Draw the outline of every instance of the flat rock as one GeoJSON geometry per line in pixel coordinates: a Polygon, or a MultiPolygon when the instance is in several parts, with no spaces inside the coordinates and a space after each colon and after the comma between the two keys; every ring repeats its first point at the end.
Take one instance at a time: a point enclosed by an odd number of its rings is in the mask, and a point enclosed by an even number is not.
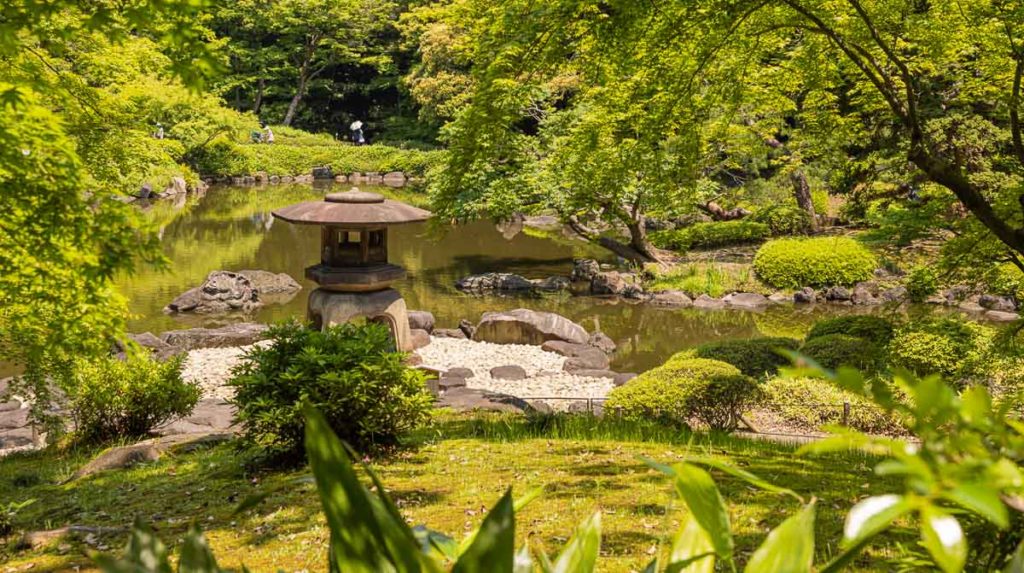
{"type": "Polygon", "coordinates": [[[769,305],[770,301],[763,295],[756,293],[733,293],[726,296],[723,300],[728,306],[740,308],[761,308],[769,305]]]}
{"type": "Polygon", "coordinates": [[[588,344],[608,354],[614,353],[618,345],[608,336],[602,332],[597,331],[592,333],[591,333],[588,339],[588,344]]]}
{"type": "Polygon", "coordinates": [[[202,328],[168,331],[161,334],[160,339],[171,346],[188,350],[203,348],[214,348],[247,346],[266,337],[267,325],[258,323],[236,323],[223,327],[210,329],[202,328]]]}
{"type": "Polygon", "coordinates": [[[513,396],[484,390],[462,387],[454,387],[443,393],[437,402],[437,406],[449,408],[461,412],[478,410],[504,412],[524,412],[536,410],[526,400],[513,396]]]}
{"type": "Polygon", "coordinates": [[[456,367],[448,370],[445,374],[445,376],[454,377],[458,377],[464,379],[469,379],[474,377],[475,373],[472,369],[463,367],[456,367]]]}
{"type": "Polygon", "coordinates": [[[410,342],[414,350],[424,347],[430,344],[431,340],[430,333],[422,329],[410,329],[410,342]]]}
{"type": "Polygon", "coordinates": [[[531,280],[531,282],[537,290],[550,292],[563,291],[569,289],[571,285],[571,281],[568,277],[560,276],[553,276],[542,279],[537,279],[531,280]]]}
{"type": "Polygon", "coordinates": [[[161,437],[143,441],[136,444],[111,448],[104,451],[73,474],[71,481],[79,479],[103,471],[126,468],[141,463],[156,461],[165,453],[191,451],[198,447],[222,442],[232,437],[228,434],[197,433],[199,434],[181,434],[161,437]]]}
{"type": "Polygon", "coordinates": [[[587,350],[583,350],[568,358],[563,366],[563,370],[571,373],[575,373],[580,370],[600,370],[607,369],[609,365],[608,355],[598,349],[591,347],[587,347],[587,350]]]}
{"type": "Polygon", "coordinates": [[[891,303],[901,303],[906,301],[909,296],[907,289],[902,286],[896,286],[882,291],[880,295],[883,301],[891,303]]]}
{"type": "Polygon", "coordinates": [[[1014,321],[1019,320],[1020,316],[1017,312],[1011,312],[990,310],[985,312],[984,317],[990,320],[1005,322],[1014,321]]]}
{"type": "Polygon", "coordinates": [[[610,295],[633,296],[644,291],[639,286],[637,277],[631,273],[623,273],[616,271],[609,271],[607,272],[598,272],[591,279],[591,293],[598,295],[610,295]]]}
{"type": "Polygon", "coordinates": [[[781,292],[776,292],[771,294],[767,297],[770,302],[778,304],[786,303],[790,302],[794,302],[794,297],[781,292]]]}
{"type": "Polygon", "coordinates": [[[435,317],[431,312],[419,310],[410,310],[408,313],[409,323],[410,329],[418,329],[427,331],[429,333],[433,332],[435,324],[435,317]]]}
{"type": "Polygon", "coordinates": [[[541,345],[541,349],[571,358],[581,358],[590,363],[596,364],[595,368],[603,368],[607,367],[608,361],[608,356],[604,351],[590,344],[580,344],[567,342],[559,340],[548,341],[541,345]]]}
{"type": "Polygon", "coordinates": [[[978,304],[982,307],[988,310],[1004,312],[1014,312],[1016,309],[1016,304],[1012,298],[1005,296],[1001,296],[986,294],[979,297],[978,304]]]}
{"type": "Polygon", "coordinates": [[[832,302],[844,302],[851,301],[853,294],[849,289],[841,286],[833,286],[825,290],[825,300],[832,302]]]}
{"type": "Polygon", "coordinates": [[[677,307],[688,307],[693,305],[693,301],[688,295],[681,291],[674,290],[664,291],[652,293],[648,301],[651,304],[656,306],[677,307]]]}
{"type": "Polygon", "coordinates": [[[128,334],[127,337],[143,348],[156,352],[170,350],[171,346],[150,332],[146,332],[139,334],[128,334]]]}
{"type": "Polygon", "coordinates": [[[957,305],[959,309],[966,312],[977,313],[981,313],[986,311],[985,307],[982,306],[976,302],[969,301],[965,301],[957,305]]]}
{"type": "Polygon", "coordinates": [[[432,332],[432,336],[440,338],[447,338],[466,339],[467,337],[464,331],[460,329],[457,328],[453,329],[434,329],[432,332]]]}
{"type": "Polygon", "coordinates": [[[524,368],[517,365],[505,365],[492,368],[490,371],[490,375],[493,379],[514,380],[522,380],[528,377],[524,368]]]}
{"type": "Polygon", "coordinates": [[[213,271],[208,275],[203,284],[187,291],[177,297],[166,306],[164,310],[169,313],[192,313],[201,314],[220,313],[232,311],[249,312],[262,306],[258,292],[249,279],[237,273],[226,271],[213,271]]]}
{"type": "Polygon", "coordinates": [[[589,335],[583,327],[562,316],[552,313],[535,311],[527,309],[516,309],[509,311],[484,313],[472,337],[473,340],[504,344],[530,344],[539,345],[549,340],[560,340],[582,344],[588,341],[589,335]]]}
{"type": "Polygon", "coordinates": [[[697,308],[708,309],[722,309],[727,305],[723,300],[714,298],[706,294],[702,294],[693,300],[693,306],[697,308]]]}
{"type": "Polygon", "coordinates": [[[613,379],[619,375],[615,372],[607,369],[581,369],[570,372],[577,376],[592,378],[604,378],[613,379]]]}
{"type": "Polygon", "coordinates": [[[51,530],[28,532],[23,534],[17,545],[21,549],[43,549],[54,545],[63,539],[73,536],[97,536],[122,535],[127,530],[119,527],[88,526],[82,525],[72,525],[51,530]]]}
{"type": "Polygon", "coordinates": [[[467,384],[464,378],[448,376],[446,375],[438,379],[438,389],[443,392],[458,387],[465,387],[467,384]]]}
{"type": "Polygon", "coordinates": [[[562,224],[558,218],[551,215],[536,215],[534,216],[525,216],[522,221],[524,226],[530,227],[543,230],[555,230],[561,228],[562,224]]]}

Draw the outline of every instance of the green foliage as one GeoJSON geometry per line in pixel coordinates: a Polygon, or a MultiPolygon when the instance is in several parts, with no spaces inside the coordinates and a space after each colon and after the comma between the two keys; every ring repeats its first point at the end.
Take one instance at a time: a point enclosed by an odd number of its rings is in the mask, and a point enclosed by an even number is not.
{"type": "Polygon", "coordinates": [[[20,502],[10,501],[0,507],[0,539],[6,538],[14,532],[15,522],[19,512],[26,507],[36,502],[36,499],[27,499],[20,502]]]}
{"type": "Polygon", "coordinates": [[[731,364],[739,369],[745,375],[755,377],[775,374],[781,366],[789,365],[790,361],[788,357],[778,351],[781,350],[795,351],[800,344],[797,340],[786,338],[754,338],[742,340],[731,340],[720,342],[703,344],[695,348],[694,353],[696,357],[722,361],[731,364]]]}
{"type": "Polygon", "coordinates": [[[754,212],[750,219],[768,225],[771,235],[777,236],[806,234],[811,228],[811,221],[808,213],[794,204],[786,203],[773,203],[754,212]]]}
{"type": "Polygon", "coordinates": [[[867,339],[845,334],[825,334],[808,339],[800,349],[801,353],[812,359],[824,368],[835,369],[843,366],[856,368],[870,372],[874,372],[882,368],[884,359],[883,353],[875,343],[867,339]]]}
{"type": "Polygon", "coordinates": [[[813,378],[799,378],[775,377],[761,386],[764,396],[764,407],[788,423],[807,431],[819,431],[827,425],[842,425],[844,403],[850,404],[846,426],[853,429],[874,434],[902,434],[907,431],[900,421],[865,397],[839,388],[828,382],[813,378]]]}
{"type": "Polygon", "coordinates": [[[908,298],[913,302],[922,303],[929,297],[937,292],[939,288],[938,279],[935,273],[930,267],[924,266],[918,266],[911,270],[908,274],[904,284],[907,290],[908,298]]]}
{"type": "Polygon", "coordinates": [[[816,214],[822,216],[827,216],[830,214],[830,210],[829,206],[830,204],[828,192],[824,189],[818,188],[820,189],[814,189],[811,194],[812,198],[812,203],[816,214]]]}
{"type": "Polygon", "coordinates": [[[716,298],[731,292],[767,292],[768,288],[757,280],[750,266],[745,264],[715,263],[691,263],[673,267],[666,272],[654,269],[655,279],[646,285],[649,291],[670,290],[680,290],[693,297],[705,294],[716,298]]]}
{"type": "Polygon", "coordinates": [[[76,361],[70,378],[58,380],[67,397],[67,408],[75,426],[75,437],[83,442],[92,443],[142,437],[163,424],[189,415],[201,397],[203,391],[197,382],[187,382],[182,379],[181,371],[184,358],[180,356],[163,361],[155,360],[146,355],[131,352],[124,360],[108,357],[87,361],[76,361]]]}
{"type": "Polygon", "coordinates": [[[313,167],[330,166],[335,173],[372,172],[383,173],[400,170],[410,176],[421,176],[442,158],[443,152],[404,149],[377,144],[373,145],[357,146],[335,141],[319,136],[310,136],[306,138],[288,138],[273,144],[235,144],[224,141],[213,145],[201,167],[203,174],[218,176],[237,176],[264,172],[271,175],[303,175],[311,173],[313,167]]]}
{"type": "Polygon", "coordinates": [[[684,425],[693,418],[713,429],[729,431],[735,429],[744,410],[758,399],[757,384],[753,379],[741,373],[739,369],[725,362],[693,357],[685,352],[675,356],[659,367],[645,372],[625,385],[612,390],[604,404],[606,411],[632,419],[657,418],[667,423],[684,425]]]}
{"type": "Polygon", "coordinates": [[[774,239],[759,247],[754,259],[754,268],[759,277],[768,284],[778,288],[799,288],[805,286],[820,287],[838,285],[851,285],[871,278],[877,265],[876,257],[866,248],[855,240],[844,237],[820,237],[800,239],[774,239]]]}
{"type": "Polygon", "coordinates": [[[994,332],[990,328],[961,319],[949,317],[936,317],[910,322],[898,330],[889,346],[889,359],[894,366],[909,369],[920,374],[939,374],[956,382],[986,373],[992,365],[991,348],[994,332]]]}
{"type": "Polygon", "coordinates": [[[887,345],[894,335],[894,325],[891,321],[883,317],[871,315],[850,315],[826,319],[816,322],[806,337],[807,340],[827,335],[841,334],[864,339],[880,347],[887,345]]]}
{"type": "Polygon", "coordinates": [[[403,364],[404,354],[392,351],[393,342],[386,326],[377,323],[336,325],[322,332],[310,329],[293,321],[275,325],[269,332],[270,346],[253,348],[235,369],[230,384],[236,391],[237,420],[244,425],[244,441],[269,456],[291,461],[301,458],[304,422],[300,406],[307,401],[323,411],[332,429],[360,451],[392,448],[408,432],[426,421],[432,401],[424,383],[424,374],[403,364]]]}
{"type": "Polygon", "coordinates": [[[990,292],[1009,296],[1013,297],[1017,300],[1024,300],[1024,273],[1015,265],[1011,263],[1004,263],[996,266],[990,274],[987,281],[990,292]]]}
{"type": "Polygon", "coordinates": [[[695,248],[699,249],[720,247],[757,242],[766,239],[772,232],[767,224],[754,221],[742,220],[715,222],[699,222],[681,229],[665,231],[658,231],[650,235],[651,243],[662,248],[684,251],[695,248]]]}

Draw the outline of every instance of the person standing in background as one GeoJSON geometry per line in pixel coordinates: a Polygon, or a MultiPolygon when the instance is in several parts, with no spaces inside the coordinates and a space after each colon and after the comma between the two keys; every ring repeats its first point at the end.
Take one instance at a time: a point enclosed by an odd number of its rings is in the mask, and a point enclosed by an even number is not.
{"type": "Polygon", "coordinates": [[[352,139],[353,143],[357,145],[361,145],[365,144],[365,140],[362,128],[363,124],[361,121],[357,120],[350,124],[350,129],[352,132],[352,139]]]}

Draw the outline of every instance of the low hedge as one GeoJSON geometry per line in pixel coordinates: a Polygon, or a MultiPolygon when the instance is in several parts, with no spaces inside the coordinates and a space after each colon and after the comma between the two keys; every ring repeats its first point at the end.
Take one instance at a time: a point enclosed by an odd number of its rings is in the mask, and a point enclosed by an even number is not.
{"type": "Polygon", "coordinates": [[[851,404],[846,426],[863,432],[887,434],[905,434],[905,428],[896,417],[889,414],[868,399],[836,387],[829,382],[818,379],[800,379],[774,378],[762,385],[763,397],[763,408],[773,413],[789,424],[804,430],[817,431],[827,425],[838,425],[842,423],[844,401],[851,404]]]}
{"type": "Polygon", "coordinates": [[[827,334],[808,339],[800,349],[801,353],[816,362],[824,368],[835,369],[841,366],[853,367],[867,373],[874,372],[880,370],[884,363],[884,356],[879,347],[870,341],[863,338],[841,334],[827,334]]]}
{"type": "Polygon", "coordinates": [[[990,328],[958,318],[942,317],[915,321],[907,324],[896,332],[888,348],[889,360],[893,366],[906,368],[921,375],[932,374],[941,374],[948,380],[955,382],[985,374],[991,369],[990,348],[995,332],[990,328]]]}
{"type": "Polygon", "coordinates": [[[882,317],[867,315],[855,315],[851,316],[844,316],[827,319],[816,322],[806,337],[807,340],[824,336],[836,334],[846,335],[864,339],[870,341],[880,347],[887,345],[894,335],[894,324],[889,320],[882,317]]]}
{"type": "Polygon", "coordinates": [[[758,276],[766,283],[776,288],[798,288],[806,286],[819,287],[838,285],[851,285],[872,278],[878,260],[868,249],[853,239],[842,237],[817,237],[778,239],[769,241],[760,247],[754,258],[754,269],[758,276]]]}
{"type": "Polygon", "coordinates": [[[754,379],[741,373],[736,367],[721,361],[693,358],[687,352],[675,356],[661,366],[644,373],[633,380],[611,392],[604,404],[605,410],[630,419],[647,420],[655,419],[665,423],[685,426],[693,419],[713,429],[730,431],[736,428],[743,411],[755,403],[759,396],[758,385],[754,379]]]}
{"type": "Polygon", "coordinates": [[[768,225],[770,231],[773,236],[807,234],[811,229],[811,219],[807,212],[793,204],[778,203],[757,211],[752,216],[752,220],[768,225]]]}
{"type": "Polygon", "coordinates": [[[708,222],[700,222],[680,229],[651,233],[650,238],[652,244],[661,248],[677,250],[687,250],[693,248],[712,248],[740,244],[758,242],[768,238],[771,233],[770,228],[766,224],[754,221],[743,220],[708,222]]]}
{"type": "Polygon", "coordinates": [[[710,343],[698,346],[694,351],[695,357],[717,360],[731,364],[740,370],[743,374],[754,377],[758,377],[777,373],[779,367],[788,365],[791,361],[779,352],[780,349],[791,350],[797,350],[800,345],[799,341],[789,338],[769,338],[765,337],[742,340],[732,340],[710,343]]]}

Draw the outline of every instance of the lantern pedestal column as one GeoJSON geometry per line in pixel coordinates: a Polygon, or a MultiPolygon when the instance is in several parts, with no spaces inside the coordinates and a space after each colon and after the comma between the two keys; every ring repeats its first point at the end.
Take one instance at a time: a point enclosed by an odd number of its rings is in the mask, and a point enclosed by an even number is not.
{"type": "Polygon", "coordinates": [[[385,323],[391,331],[396,344],[396,350],[407,352],[413,351],[406,304],[399,292],[391,288],[370,292],[341,292],[317,288],[309,294],[307,315],[310,322],[317,327],[322,328],[348,322],[355,318],[364,317],[370,320],[385,323]]]}

